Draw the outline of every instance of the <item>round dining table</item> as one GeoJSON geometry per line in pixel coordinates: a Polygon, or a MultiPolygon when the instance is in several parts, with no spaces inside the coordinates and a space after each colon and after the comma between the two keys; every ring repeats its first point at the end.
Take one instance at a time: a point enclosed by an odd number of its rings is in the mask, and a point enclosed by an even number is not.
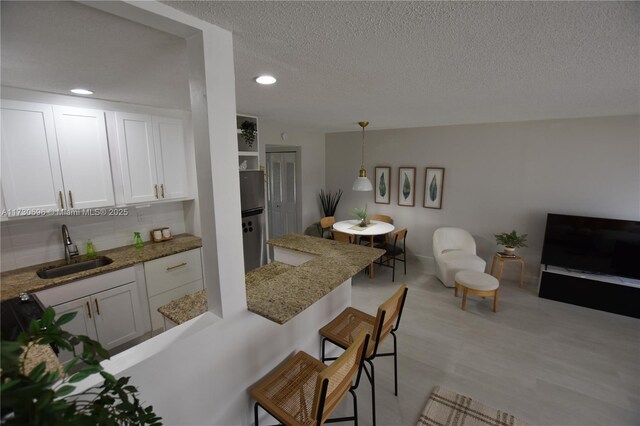
{"type": "MultiPolygon", "coordinates": [[[[371,220],[369,225],[364,229],[359,226],[360,221],[358,218],[353,220],[346,220],[334,223],[332,228],[341,232],[362,237],[369,237],[371,247],[373,247],[374,237],[380,235],[384,235],[394,231],[395,228],[392,224],[380,221],[371,220]]],[[[369,270],[369,275],[372,279],[374,275],[374,262],[372,261],[369,270]]]]}

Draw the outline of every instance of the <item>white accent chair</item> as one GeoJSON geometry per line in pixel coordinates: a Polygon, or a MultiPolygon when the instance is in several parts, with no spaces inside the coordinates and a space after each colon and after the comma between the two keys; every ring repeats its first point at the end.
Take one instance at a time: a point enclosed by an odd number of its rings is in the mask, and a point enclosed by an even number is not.
{"type": "Polygon", "coordinates": [[[447,227],[436,229],[433,236],[433,247],[436,269],[436,274],[445,287],[455,287],[455,276],[457,272],[465,270],[471,270],[480,272],[484,272],[487,263],[481,258],[476,255],[476,246],[475,241],[471,234],[465,230],[459,228],[447,227]]]}

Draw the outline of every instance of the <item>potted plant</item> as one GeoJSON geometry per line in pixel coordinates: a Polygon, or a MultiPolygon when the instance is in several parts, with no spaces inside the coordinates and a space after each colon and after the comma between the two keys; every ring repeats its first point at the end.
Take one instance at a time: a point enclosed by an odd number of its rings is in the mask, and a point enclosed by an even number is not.
{"type": "Polygon", "coordinates": [[[364,209],[354,208],[353,210],[353,214],[354,216],[359,218],[360,220],[359,226],[362,227],[366,227],[367,223],[367,208],[366,205],[364,209]]]}
{"type": "Polygon", "coordinates": [[[152,406],[145,406],[138,398],[138,389],[129,384],[130,377],[116,378],[103,370],[99,360],[109,358],[109,353],[97,342],[85,336],[75,336],[61,329],[62,325],[68,323],[76,316],[77,312],[65,313],[56,320],[54,309],[50,307],[45,310],[41,319],[32,321],[28,333],[21,333],[15,341],[1,340],[1,374],[2,392],[1,425],[140,425],[160,425],[161,418],[154,413],[152,406]],[[46,371],[45,361],[28,370],[26,365],[31,351],[39,345],[46,345],[54,343],[61,349],[72,351],[74,356],[61,371],[46,371]],[[77,393],[75,384],[94,374],[100,374],[104,382],[99,386],[94,386],[77,393]],[[82,353],[76,354],[76,345],[82,345],[82,353]]]}
{"type": "Polygon", "coordinates": [[[338,204],[343,193],[340,188],[335,195],[330,191],[326,192],[322,189],[319,196],[321,201],[324,217],[335,216],[335,212],[338,204]]]}
{"type": "Polygon", "coordinates": [[[511,255],[513,255],[516,248],[523,247],[527,247],[526,242],[527,234],[518,235],[514,229],[511,233],[507,233],[495,234],[496,243],[504,246],[504,253],[511,255]]]}
{"type": "Polygon", "coordinates": [[[241,123],[241,134],[247,145],[252,148],[257,134],[257,130],[256,123],[252,121],[246,120],[241,123]]]}

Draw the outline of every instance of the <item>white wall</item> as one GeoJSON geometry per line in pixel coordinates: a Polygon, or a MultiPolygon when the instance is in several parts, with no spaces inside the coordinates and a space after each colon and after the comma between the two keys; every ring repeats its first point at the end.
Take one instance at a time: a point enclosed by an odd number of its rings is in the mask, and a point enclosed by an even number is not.
{"type": "Polygon", "coordinates": [[[360,132],[328,134],[326,138],[326,185],[328,189],[342,188],[345,192],[337,212],[338,219],[348,219],[352,208],[368,203],[369,211],[392,215],[397,225],[408,228],[407,250],[418,256],[432,257],[432,236],[435,229],[442,226],[455,226],[467,229],[475,236],[481,256],[490,263],[492,254],[497,248],[492,234],[514,230],[529,234],[529,248],[521,249],[527,263],[528,275],[537,274],[547,212],[640,220],[640,125],[638,116],[596,118],[471,125],[372,131],[366,133],[366,166],[369,177],[373,179],[375,166],[392,166],[391,205],[373,204],[373,193],[356,193],[350,189],[360,165],[360,132]],[[445,167],[445,173],[442,211],[423,208],[425,166],[445,167]],[[416,166],[416,207],[398,207],[398,166],[416,166]]]}
{"type": "Polygon", "coordinates": [[[259,135],[262,164],[264,167],[266,159],[265,150],[266,145],[279,145],[300,146],[302,162],[301,166],[302,176],[302,231],[311,224],[318,221],[322,215],[319,199],[319,191],[324,188],[325,176],[325,137],[323,132],[306,131],[292,128],[285,123],[279,123],[267,119],[259,118],[259,135]],[[281,136],[284,131],[288,134],[287,140],[283,141],[281,136]]]}

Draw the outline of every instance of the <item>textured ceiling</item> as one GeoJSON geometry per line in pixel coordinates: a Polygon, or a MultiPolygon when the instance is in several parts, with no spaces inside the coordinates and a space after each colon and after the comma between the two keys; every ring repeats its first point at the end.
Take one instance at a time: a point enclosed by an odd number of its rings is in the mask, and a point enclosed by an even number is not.
{"type": "Polygon", "coordinates": [[[364,119],[371,121],[370,128],[391,128],[640,113],[640,3],[574,2],[233,2],[179,1],[166,4],[232,31],[234,36],[237,105],[239,111],[280,120],[288,123],[330,131],[358,129],[357,122],[364,119]],[[273,87],[260,87],[251,80],[260,73],[271,73],[279,79],[273,87]]]}
{"type": "MultiPolygon", "coordinates": [[[[296,127],[330,131],[358,130],[357,121],[370,120],[370,129],[627,114],[640,113],[640,2],[241,2],[180,1],[166,4],[234,32],[237,106],[241,112],[279,120],[296,127]],[[272,73],[280,80],[272,87],[257,86],[252,79],[262,73],[272,73]]],[[[70,87],[85,85],[94,89],[97,97],[141,104],[188,109],[189,102],[184,40],[81,5],[68,2],[2,2],[2,84],[65,94],[70,87]]]]}
{"type": "Polygon", "coordinates": [[[1,1],[1,63],[2,85],[69,95],[69,89],[76,87],[86,87],[95,91],[94,98],[171,108],[190,109],[188,85],[188,69],[185,40],[74,2],[1,1]]]}

